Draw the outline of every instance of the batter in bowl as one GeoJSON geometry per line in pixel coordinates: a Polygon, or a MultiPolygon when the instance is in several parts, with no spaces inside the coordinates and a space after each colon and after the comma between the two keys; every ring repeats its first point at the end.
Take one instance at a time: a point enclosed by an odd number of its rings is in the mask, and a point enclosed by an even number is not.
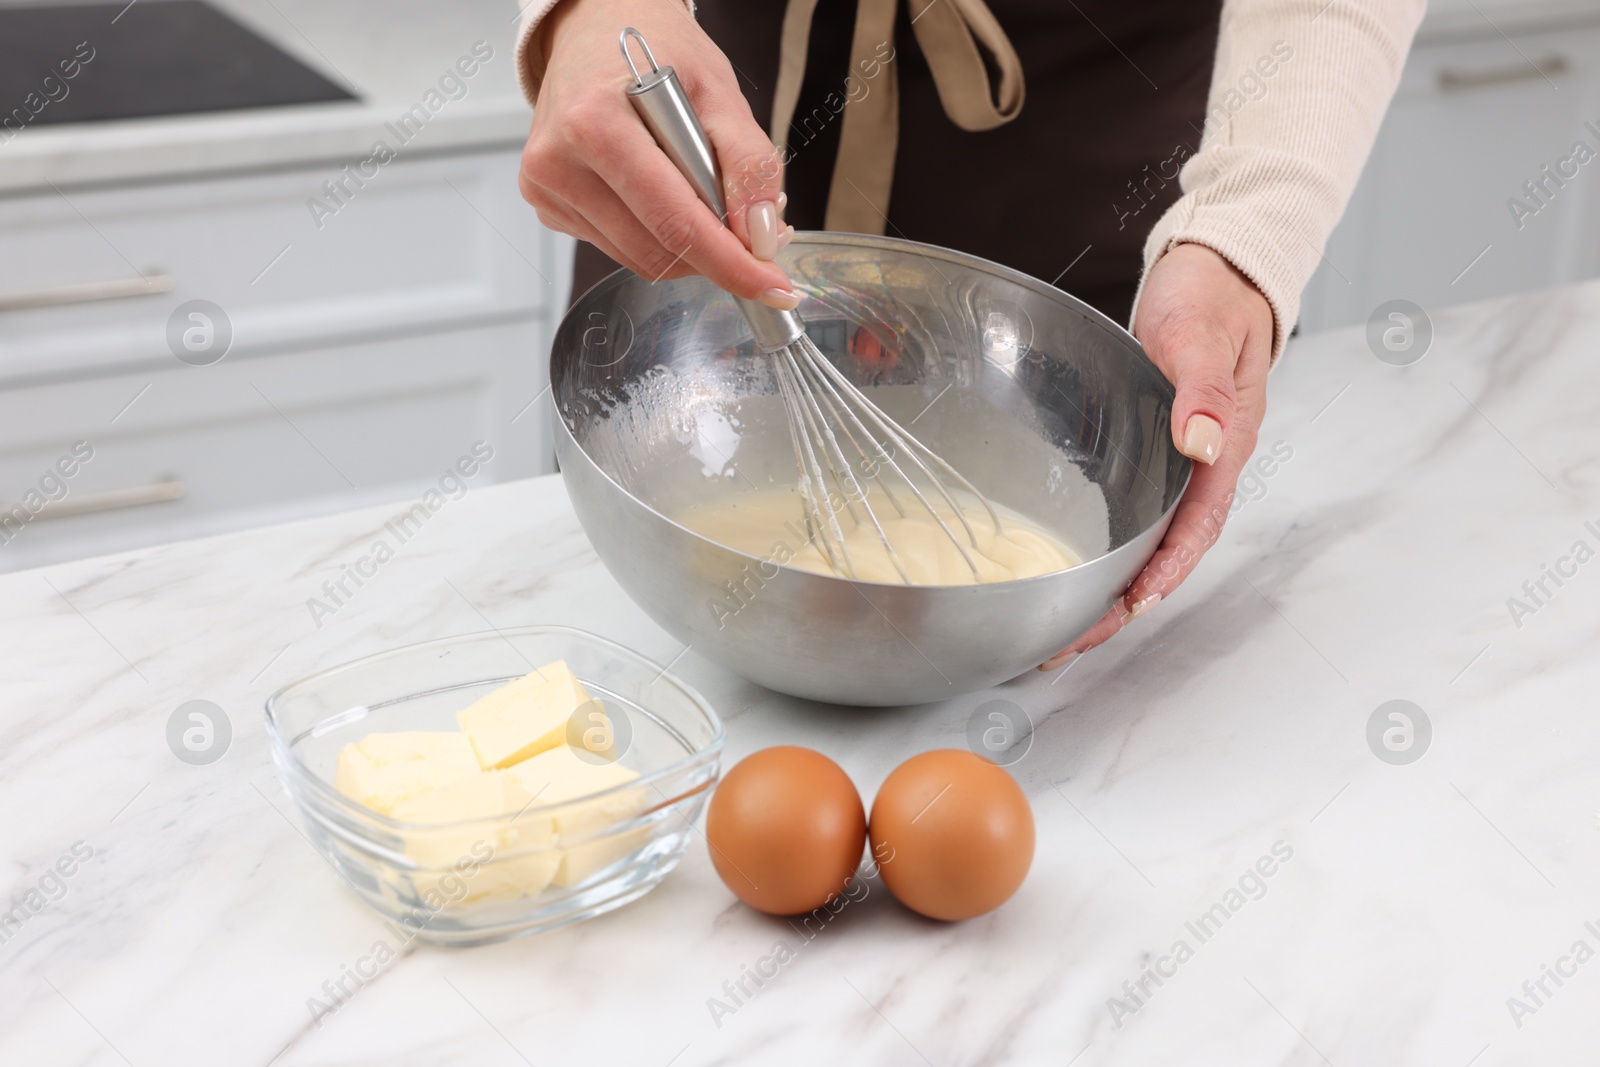
{"type": "MultiPolygon", "coordinates": [[[[998,533],[984,505],[964,498],[962,508],[973,533],[970,538],[952,509],[943,499],[931,499],[955,540],[915,498],[897,491],[906,512],[902,517],[880,488],[871,490],[867,498],[912,585],[975,585],[973,566],[978,570],[977,582],[999,582],[1043,575],[1077,566],[1083,559],[1060,539],[1007,507],[993,505],[1001,523],[998,533]]],[[[905,581],[886,551],[878,532],[858,507],[859,522],[853,520],[841,497],[836,502],[843,539],[843,550],[828,531],[825,536],[841,566],[836,569],[820,540],[807,525],[805,507],[797,490],[783,488],[741,494],[726,501],[691,508],[674,517],[681,525],[718,543],[774,563],[823,574],[898,585],[905,581]],[[855,574],[843,567],[846,552],[855,574]]]]}

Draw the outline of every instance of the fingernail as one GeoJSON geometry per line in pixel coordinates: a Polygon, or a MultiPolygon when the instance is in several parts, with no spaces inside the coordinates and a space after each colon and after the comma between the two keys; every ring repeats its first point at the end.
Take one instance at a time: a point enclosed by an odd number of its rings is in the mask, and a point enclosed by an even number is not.
{"type": "Polygon", "coordinates": [[[777,206],[772,201],[761,201],[748,206],[746,220],[749,236],[750,251],[755,258],[766,261],[772,260],[778,249],[778,238],[780,229],[777,206]]]}
{"type": "Polygon", "coordinates": [[[1151,594],[1131,604],[1122,619],[1124,625],[1149,612],[1161,599],[1161,594],[1151,594]]]}
{"type": "Polygon", "coordinates": [[[780,215],[786,208],[788,200],[787,194],[783,192],[780,192],[777,201],[777,208],[780,215]]]}
{"type": "Polygon", "coordinates": [[[759,302],[771,308],[779,310],[793,310],[797,308],[799,303],[799,295],[791,290],[775,288],[770,288],[763,291],[758,298],[759,302]]]}
{"type": "Polygon", "coordinates": [[[1209,464],[1214,463],[1219,454],[1222,443],[1222,427],[1216,419],[1204,414],[1196,414],[1191,416],[1185,428],[1182,452],[1191,458],[1209,464]]]}
{"type": "Polygon", "coordinates": [[[1068,665],[1077,659],[1081,653],[1069,651],[1063,651],[1038,666],[1037,670],[1048,672],[1068,665]]]}
{"type": "Polygon", "coordinates": [[[781,250],[789,245],[795,235],[795,229],[791,224],[784,228],[777,241],[777,250],[781,250]]]}

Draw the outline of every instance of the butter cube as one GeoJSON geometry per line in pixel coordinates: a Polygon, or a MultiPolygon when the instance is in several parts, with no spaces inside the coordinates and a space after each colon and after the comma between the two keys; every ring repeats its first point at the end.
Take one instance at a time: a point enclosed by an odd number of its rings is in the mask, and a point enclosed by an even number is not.
{"type": "Polygon", "coordinates": [[[552,820],[531,814],[504,822],[473,822],[516,814],[528,808],[532,799],[506,771],[479,771],[470,777],[410,798],[395,807],[394,818],[424,826],[438,825],[438,829],[414,829],[407,834],[406,853],[426,869],[412,873],[412,882],[420,894],[434,893],[451,906],[535,895],[549,884],[559,868],[561,855],[553,848],[555,833],[552,820]]]}
{"type": "MultiPolygon", "coordinates": [[[[516,813],[528,805],[533,798],[524,791],[518,781],[505,772],[475,770],[471,775],[406,799],[395,805],[391,813],[396,820],[427,825],[451,824],[516,813]]],[[[460,856],[451,855],[440,862],[452,862],[460,856]]],[[[524,826],[520,819],[517,826],[524,826]]]]}
{"type": "MultiPolygon", "coordinates": [[[[505,768],[562,744],[566,737],[568,721],[574,711],[592,699],[564,662],[557,660],[482,697],[455,715],[459,726],[470,739],[481,767],[486,770],[505,768]]],[[[609,739],[609,725],[597,702],[593,706],[609,739]]]]}
{"type": "MultiPolygon", "coordinates": [[[[552,880],[556,886],[572,887],[647,842],[649,833],[642,826],[620,833],[606,833],[607,827],[641,813],[648,805],[645,789],[637,788],[570,805],[551,815],[555,832],[563,841],[602,836],[560,849],[561,863],[552,880]]],[[[561,745],[509,768],[508,773],[541,809],[545,805],[566,804],[637,779],[638,773],[616,762],[596,764],[579,757],[570,747],[561,745]]]]}
{"type": "Polygon", "coordinates": [[[462,878],[466,885],[466,895],[460,899],[451,901],[449,906],[475,905],[514,900],[535,895],[550,884],[559,867],[561,857],[558,849],[550,849],[523,856],[496,859],[480,867],[475,876],[462,878]]]}
{"type": "Polygon", "coordinates": [[[381,814],[391,814],[394,806],[412,797],[479,773],[478,761],[469,740],[460,733],[415,731],[369,734],[359,742],[346,744],[337,757],[335,788],[349,798],[381,814]]]}

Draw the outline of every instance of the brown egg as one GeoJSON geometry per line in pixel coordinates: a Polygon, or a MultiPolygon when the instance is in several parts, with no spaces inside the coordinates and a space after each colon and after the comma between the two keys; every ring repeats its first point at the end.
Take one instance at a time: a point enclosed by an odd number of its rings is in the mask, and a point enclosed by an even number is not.
{"type": "Polygon", "coordinates": [[[871,848],[885,885],[898,900],[921,915],[940,920],[962,920],[989,912],[1010,898],[1023,881],[1032,862],[1035,840],[1033,817],[1026,796],[1008,772],[992,762],[967,751],[948,749],[925,752],[899,765],[882,784],[872,807],[870,830],[871,848]]]}
{"type": "Polygon", "coordinates": [[[866,817],[861,799],[851,780],[835,762],[815,751],[795,746],[778,746],[753,753],[728,771],[710,799],[705,830],[712,860],[720,877],[739,899],[759,910],[780,916],[812,911],[843,890],[861,860],[866,836],[866,817]]]}

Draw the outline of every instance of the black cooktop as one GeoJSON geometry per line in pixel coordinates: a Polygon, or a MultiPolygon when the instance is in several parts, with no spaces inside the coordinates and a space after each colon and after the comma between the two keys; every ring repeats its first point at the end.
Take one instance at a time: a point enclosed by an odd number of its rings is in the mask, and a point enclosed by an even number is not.
{"type": "Polygon", "coordinates": [[[126,0],[109,4],[0,6],[0,141],[8,140],[26,126],[349,100],[355,96],[202,0],[126,0]]]}

